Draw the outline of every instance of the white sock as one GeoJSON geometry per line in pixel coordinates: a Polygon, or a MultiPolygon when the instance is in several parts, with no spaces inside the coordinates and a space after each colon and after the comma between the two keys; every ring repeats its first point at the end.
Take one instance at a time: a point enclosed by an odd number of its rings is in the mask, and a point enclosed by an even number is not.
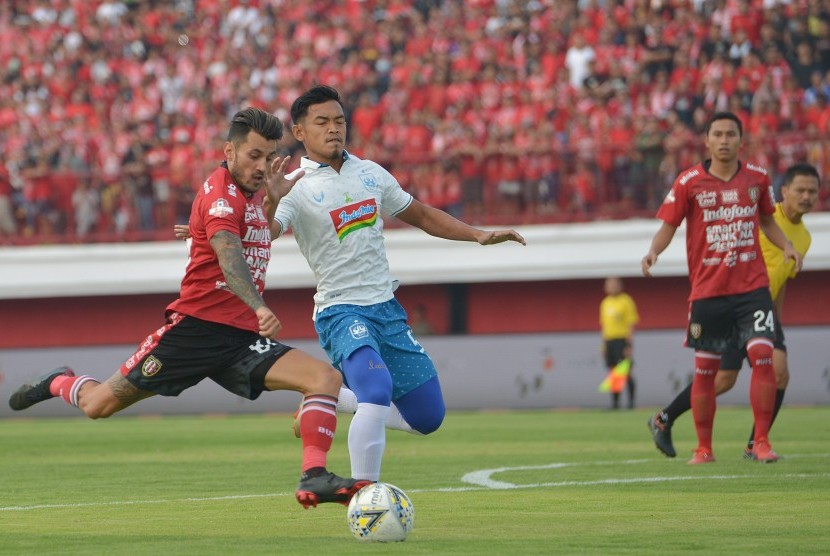
{"type": "MultiPolygon", "coordinates": [[[[341,386],[337,406],[337,412],[342,413],[355,414],[358,407],[358,402],[356,396],[353,391],[344,386],[341,386]]],[[[420,434],[411,427],[405,420],[393,402],[386,423],[386,429],[399,430],[415,434],[420,434]]]]}
{"type": "Polygon", "coordinates": [[[385,445],[385,424],[390,411],[390,407],[367,403],[359,403],[350,426],[348,436],[348,442],[351,464],[351,476],[355,479],[375,481],[379,480],[381,466],[385,445]]]}

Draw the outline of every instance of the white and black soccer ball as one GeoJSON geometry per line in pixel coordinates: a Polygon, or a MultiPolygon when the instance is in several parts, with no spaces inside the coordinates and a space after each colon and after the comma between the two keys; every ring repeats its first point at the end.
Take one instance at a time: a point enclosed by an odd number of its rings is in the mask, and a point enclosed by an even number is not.
{"type": "Polygon", "coordinates": [[[348,506],[347,517],[348,524],[352,533],[358,540],[366,542],[391,542],[404,541],[414,526],[414,507],[408,496],[400,489],[388,483],[377,482],[365,486],[353,496],[348,506]]]}

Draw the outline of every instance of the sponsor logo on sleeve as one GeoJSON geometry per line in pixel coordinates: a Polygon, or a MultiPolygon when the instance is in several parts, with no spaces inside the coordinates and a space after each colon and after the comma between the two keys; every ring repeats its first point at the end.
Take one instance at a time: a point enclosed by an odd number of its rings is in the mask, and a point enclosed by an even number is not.
{"type": "Polygon", "coordinates": [[[684,174],[680,179],[679,177],[679,184],[685,186],[688,181],[694,177],[700,175],[700,170],[694,169],[684,174]]]}
{"type": "Polygon", "coordinates": [[[208,213],[211,216],[222,218],[231,214],[233,214],[234,210],[229,204],[227,200],[220,198],[212,203],[208,213]]]}
{"type": "Polygon", "coordinates": [[[747,162],[746,167],[747,169],[766,175],[768,174],[768,171],[764,168],[747,162]]]}

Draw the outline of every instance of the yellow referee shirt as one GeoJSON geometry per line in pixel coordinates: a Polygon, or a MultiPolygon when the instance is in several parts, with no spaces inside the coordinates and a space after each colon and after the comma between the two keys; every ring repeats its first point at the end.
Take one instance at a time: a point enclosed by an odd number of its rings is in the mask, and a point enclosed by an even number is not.
{"type": "MultiPolygon", "coordinates": [[[[762,250],[769,278],[771,295],[774,301],[778,296],[781,289],[788,279],[796,277],[797,272],[793,260],[784,260],[784,252],[770,242],[762,232],[759,236],[762,250]]],[[[777,203],[774,215],[774,219],[785,235],[792,243],[795,249],[804,258],[811,244],[811,236],[803,222],[793,223],[787,218],[780,203],[777,203]]]]}
{"type": "Polygon", "coordinates": [[[638,322],[639,318],[636,306],[633,300],[628,294],[624,292],[616,295],[609,295],[604,298],[600,305],[600,322],[603,340],[624,339],[631,337],[633,326],[638,322]]]}

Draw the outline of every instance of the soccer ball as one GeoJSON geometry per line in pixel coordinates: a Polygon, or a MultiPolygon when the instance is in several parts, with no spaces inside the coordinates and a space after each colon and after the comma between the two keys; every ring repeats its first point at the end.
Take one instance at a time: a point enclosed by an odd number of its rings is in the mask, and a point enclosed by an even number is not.
{"type": "Polygon", "coordinates": [[[414,507],[408,496],[400,489],[390,484],[377,482],[368,485],[359,490],[352,498],[348,506],[347,517],[348,524],[352,533],[358,540],[366,542],[389,542],[404,541],[414,526],[414,507]]]}

